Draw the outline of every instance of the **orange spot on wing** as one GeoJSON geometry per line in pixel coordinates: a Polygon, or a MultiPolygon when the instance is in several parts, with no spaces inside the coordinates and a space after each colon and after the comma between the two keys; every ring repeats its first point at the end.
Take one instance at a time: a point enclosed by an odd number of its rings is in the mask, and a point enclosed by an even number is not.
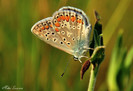
{"type": "Polygon", "coordinates": [[[56,22],[55,25],[56,27],[60,27],[60,26],[59,22],[56,22]]]}
{"type": "Polygon", "coordinates": [[[78,18],[77,23],[82,23],[82,21],[83,20],[79,19],[78,18]]]}
{"type": "Polygon", "coordinates": [[[51,23],[50,27],[53,27],[51,23]]]}
{"type": "Polygon", "coordinates": [[[48,27],[50,26],[45,26],[46,29],[50,28],[48,27]]]}
{"type": "Polygon", "coordinates": [[[70,16],[66,16],[65,18],[68,23],[70,16]]]}
{"type": "Polygon", "coordinates": [[[65,16],[61,16],[61,18],[64,22],[65,19],[65,16]]]}
{"type": "Polygon", "coordinates": [[[42,31],[43,30],[46,28],[42,27],[42,31]]]}
{"type": "Polygon", "coordinates": [[[61,19],[60,17],[56,19],[58,20],[56,21],[59,21],[60,23],[61,19]]]}
{"type": "Polygon", "coordinates": [[[55,28],[55,31],[58,32],[59,32],[58,28],[55,28]]]}
{"type": "Polygon", "coordinates": [[[73,23],[76,19],[76,17],[72,16],[71,19],[71,20],[73,23]]]}

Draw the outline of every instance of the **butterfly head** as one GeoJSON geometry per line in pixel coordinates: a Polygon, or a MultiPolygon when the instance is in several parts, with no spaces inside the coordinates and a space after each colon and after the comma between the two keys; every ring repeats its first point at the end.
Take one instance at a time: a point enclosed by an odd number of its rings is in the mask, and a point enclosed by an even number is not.
{"type": "Polygon", "coordinates": [[[86,50],[81,47],[80,47],[76,49],[73,55],[74,55],[73,59],[76,61],[80,61],[82,64],[81,58],[84,57],[85,53],[86,55],[87,50],[86,50]]]}

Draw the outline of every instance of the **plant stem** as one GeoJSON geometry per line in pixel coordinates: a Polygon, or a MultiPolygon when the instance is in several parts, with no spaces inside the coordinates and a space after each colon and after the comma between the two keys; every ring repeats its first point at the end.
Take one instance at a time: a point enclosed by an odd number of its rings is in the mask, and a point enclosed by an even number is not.
{"type": "Polygon", "coordinates": [[[95,84],[98,71],[99,67],[100,66],[98,66],[94,68],[93,64],[91,70],[91,72],[90,79],[88,87],[88,91],[94,91],[95,84]]]}

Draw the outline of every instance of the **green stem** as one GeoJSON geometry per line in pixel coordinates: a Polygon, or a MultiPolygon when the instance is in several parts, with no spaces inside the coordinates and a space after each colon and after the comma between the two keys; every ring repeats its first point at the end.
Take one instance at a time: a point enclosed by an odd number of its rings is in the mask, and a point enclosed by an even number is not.
{"type": "Polygon", "coordinates": [[[94,91],[95,84],[98,71],[99,67],[99,66],[95,67],[96,68],[92,67],[91,69],[91,72],[90,79],[88,87],[88,91],[94,91]]]}

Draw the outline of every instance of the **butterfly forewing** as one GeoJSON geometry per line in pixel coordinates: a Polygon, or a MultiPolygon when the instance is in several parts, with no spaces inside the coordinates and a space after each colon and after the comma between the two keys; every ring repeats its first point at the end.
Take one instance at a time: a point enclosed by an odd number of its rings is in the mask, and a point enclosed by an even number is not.
{"type": "Polygon", "coordinates": [[[70,54],[72,54],[72,50],[68,47],[66,46],[62,40],[62,39],[59,35],[55,29],[56,28],[54,24],[53,23],[53,18],[51,17],[44,19],[38,22],[33,26],[31,30],[33,34],[34,34],[42,40],[51,45],[66,52],[70,54]]]}

